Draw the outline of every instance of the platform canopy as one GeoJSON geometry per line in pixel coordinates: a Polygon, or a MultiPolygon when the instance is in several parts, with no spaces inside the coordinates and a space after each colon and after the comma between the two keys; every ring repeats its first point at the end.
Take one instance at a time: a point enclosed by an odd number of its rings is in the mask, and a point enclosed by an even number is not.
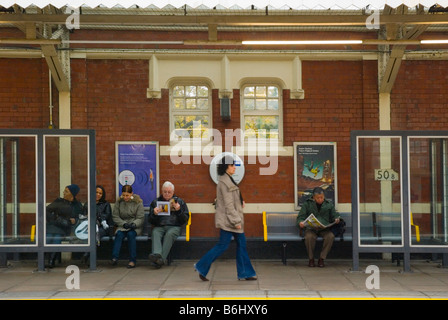
{"type": "Polygon", "coordinates": [[[342,0],[340,1],[330,0],[248,0],[0,0],[0,6],[7,8],[16,5],[26,8],[33,5],[42,8],[49,5],[59,8],[67,6],[76,7],[82,7],[82,6],[94,8],[100,6],[109,8],[116,7],[128,8],[133,7],[145,8],[149,7],[156,8],[160,8],[171,7],[178,8],[186,6],[191,8],[204,9],[238,9],[265,8],[291,10],[310,10],[308,9],[323,10],[330,9],[353,10],[365,8],[374,9],[383,9],[386,5],[392,8],[395,8],[403,4],[409,7],[414,7],[420,5],[428,8],[437,5],[444,7],[448,7],[448,0],[426,0],[420,1],[408,0],[404,1],[400,0],[390,0],[386,1],[376,0],[342,0]]]}

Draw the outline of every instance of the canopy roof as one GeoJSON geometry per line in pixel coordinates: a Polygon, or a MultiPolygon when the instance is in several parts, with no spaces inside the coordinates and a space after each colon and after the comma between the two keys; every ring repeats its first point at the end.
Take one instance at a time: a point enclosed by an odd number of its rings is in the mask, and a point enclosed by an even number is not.
{"type": "Polygon", "coordinates": [[[0,0],[0,6],[7,8],[16,5],[25,8],[33,5],[42,8],[51,5],[57,8],[61,8],[66,6],[77,7],[85,6],[93,8],[100,6],[109,8],[118,7],[127,8],[134,7],[145,8],[149,7],[158,8],[172,7],[177,8],[186,7],[204,9],[244,9],[265,8],[291,10],[300,10],[313,9],[322,10],[331,9],[335,10],[339,9],[344,10],[368,8],[371,9],[383,9],[386,5],[392,8],[395,8],[403,4],[409,7],[414,7],[420,5],[428,8],[436,4],[442,7],[448,7],[448,0],[423,0],[419,1],[409,0],[390,0],[386,1],[376,0],[317,0],[247,0],[0,0]]]}

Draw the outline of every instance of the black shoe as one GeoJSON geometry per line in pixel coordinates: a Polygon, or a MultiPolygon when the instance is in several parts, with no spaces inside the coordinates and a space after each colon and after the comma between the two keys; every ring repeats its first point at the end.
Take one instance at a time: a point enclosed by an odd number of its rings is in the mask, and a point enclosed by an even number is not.
{"type": "Polygon", "coordinates": [[[90,254],[89,253],[85,253],[81,258],[81,264],[83,264],[87,265],[88,263],[90,254]]]}
{"type": "Polygon", "coordinates": [[[118,262],[119,261],[115,258],[112,258],[110,262],[110,263],[112,266],[116,266],[118,262]]]}
{"type": "Polygon", "coordinates": [[[324,260],[325,259],[320,258],[318,261],[318,267],[322,268],[325,267],[324,260]]]}
{"type": "Polygon", "coordinates": [[[314,259],[309,259],[309,261],[308,266],[311,267],[315,267],[315,264],[314,259]]]}
{"type": "Polygon", "coordinates": [[[149,256],[149,260],[157,267],[159,268],[163,266],[164,264],[164,262],[162,256],[159,254],[150,254],[149,256]]]}
{"type": "Polygon", "coordinates": [[[203,281],[209,281],[209,279],[208,279],[204,276],[200,274],[199,273],[199,278],[203,281]]]}
{"type": "Polygon", "coordinates": [[[55,253],[51,253],[49,261],[48,268],[54,268],[55,266],[56,261],[57,253],[53,252],[55,253]]]}

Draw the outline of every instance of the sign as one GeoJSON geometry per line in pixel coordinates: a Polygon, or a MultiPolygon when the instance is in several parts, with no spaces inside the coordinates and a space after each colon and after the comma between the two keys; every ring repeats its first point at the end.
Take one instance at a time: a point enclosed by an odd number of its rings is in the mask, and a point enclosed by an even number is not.
{"type": "Polygon", "coordinates": [[[158,142],[116,142],[116,162],[117,182],[117,197],[121,196],[121,188],[125,185],[132,185],[133,193],[140,196],[143,201],[144,207],[149,207],[152,201],[157,198],[159,192],[158,183],[158,142]]]}
{"type": "Polygon", "coordinates": [[[398,181],[399,179],[399,174],[392,169],[375,169],[375,181],[398,181]]]}
{"type": "Polygon", "coordinates": [[[245,169],[243,160],[237,155],[233,153],[229,152],[225,152],[217,155],[211,161],[209,169],[210,175],[213,181],[214,181],[217,185],[219,180],[217,172],[217,165],[224,156],[230,156],[234,158],[236,168],[235,173],[231,176],[238,185],[241,182],[243,178],[245,173],[245,169]]]}
{"type": "Polygon", "coordinates": [[[336,143],[332,142],[294,142],[294,151],[295,175],[294,179],[295,185],[295,209],[298,210],[302,205],[312,194],[313,189],[320,186],[324,191],[325,198],[332,201],[336,207],[337,203],[336,174],[337,173],[336,160],[336,143]]]}

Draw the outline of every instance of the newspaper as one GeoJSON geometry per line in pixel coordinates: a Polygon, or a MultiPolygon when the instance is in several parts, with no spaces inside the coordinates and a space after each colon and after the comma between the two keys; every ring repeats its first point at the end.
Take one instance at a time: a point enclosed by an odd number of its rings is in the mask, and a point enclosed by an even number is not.
{"type": "Polygon", "coordinates": [[[315,214],[310,214],[304,222],[304,226],[307,227],[315,229],[324,229],[330,227],[336,223],[336,222],[331,223],[327,225],[322,224],[314,215],[315,214]]]}

